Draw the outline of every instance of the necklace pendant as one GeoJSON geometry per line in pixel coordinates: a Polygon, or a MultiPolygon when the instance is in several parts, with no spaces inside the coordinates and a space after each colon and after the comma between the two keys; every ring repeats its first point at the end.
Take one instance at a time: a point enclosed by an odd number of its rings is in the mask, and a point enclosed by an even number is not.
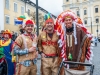
{"type": "Polygon", "coordinates": [[[68,59],[72,60],[72,54],[70,52],[68,55],[68,59]]]}

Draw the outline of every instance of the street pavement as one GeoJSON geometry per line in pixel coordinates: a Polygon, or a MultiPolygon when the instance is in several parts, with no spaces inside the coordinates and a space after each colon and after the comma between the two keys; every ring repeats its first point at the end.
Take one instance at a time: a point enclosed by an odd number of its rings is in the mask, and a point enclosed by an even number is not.
{"type": "Polygon", "coordinates": [[[40,69],[41,65],[41,56],[39,54],[37,61],[37,75],[41,75],[40,73],[41,67],[40,69]]]}
{"type": "MultiPolygon", "coordinates": [[[[94,56],[92,62],[93,65],[94,63],[94,70],[93,75],[100,75],[100,43],[98,43],[96,47],[94,46],[92,51],[93,51],[94,56]]],[[[37,63],[37,69],[38,67],[37,75],[41,75],[40,72],[40,68],[41,64],[40,55],[39,55],[37,63]]],[[[87,62],[87,61],[86,60],[86,62],[87,62]]]]}
{"type": "Polygon", "coordinates": [[[96,48],[94,45],[93,50],[93,52],[94,56],[92,62],[94,65],[94,71],[93,75],[100,75],[100,43],[98,43],[96,48]]]}

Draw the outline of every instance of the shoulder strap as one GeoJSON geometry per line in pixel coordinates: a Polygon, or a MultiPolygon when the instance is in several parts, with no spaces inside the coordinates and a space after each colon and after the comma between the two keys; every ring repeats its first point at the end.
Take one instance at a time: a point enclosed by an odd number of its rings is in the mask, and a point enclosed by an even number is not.
{"type": "Polygon", "coordinates": [[[27,48],[27,44],[25,38],[25,37],[22,33],[23,44],[24,42],[24,47],[27,48]]]}

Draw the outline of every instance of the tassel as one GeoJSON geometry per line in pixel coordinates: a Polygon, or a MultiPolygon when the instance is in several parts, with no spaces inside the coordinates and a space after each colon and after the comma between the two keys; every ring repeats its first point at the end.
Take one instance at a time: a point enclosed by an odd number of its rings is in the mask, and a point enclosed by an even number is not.
{"type": "Polygon", "coordinates": [[[75,22],[73,22],[74,28],[74,32],[75,44],[76,46],[77,42],[76,31],[76,26],[75,22]]]}

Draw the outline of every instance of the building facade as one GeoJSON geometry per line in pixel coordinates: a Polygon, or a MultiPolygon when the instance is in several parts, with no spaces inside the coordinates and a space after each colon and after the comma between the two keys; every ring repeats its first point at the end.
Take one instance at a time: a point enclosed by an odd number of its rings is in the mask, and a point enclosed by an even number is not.
{"type": "Polygon", "coordinates": [[[63,0],[63,10],[65,11],[66,10],[70,10],[74,11],[77,15],[78,16],[83,20],[83,22],[87,28],[94,36],[98,36],[100,33],[100,0],[63,0]]]}
{"type": "Polygon", "coordinates": [[[0,22],[1,20],[0,25],[0,31],[4,29],[4,0],[1,0],[0,5],[1,3],[0,8],[0,13],[1,11],[0,16],[0,22]]]}
{"type": "MultiPolygon", "coordinates": [[[[12,31],[18,32],[19,30],[19,25],[16,25],[15,22],[16,18],[21,15],[24,15],[25,12],[27,12],[29,16],[33,17],[33,20],[37,21],[36,20],[36,4],[29,0],[1,0],[0,3],[1,1],[0,5],[1,3],[0,8],[0,12],[1,10],[0,17],[1,17],[0,20],[1,21],[0,24],[0,31],[6,29],[10,29],[12,31]]],[[[42,24],[41,27],[43,25],[44,19],[43,21],[44,17],[43,18],[44,14],[48,13],[48,11],[39,6],[38,8],[39,16],[39,23],[40,21],[39,25],[42,24]]],[[[52,14],[52,15],[55,20],[56,16],[52,14]]]]}

